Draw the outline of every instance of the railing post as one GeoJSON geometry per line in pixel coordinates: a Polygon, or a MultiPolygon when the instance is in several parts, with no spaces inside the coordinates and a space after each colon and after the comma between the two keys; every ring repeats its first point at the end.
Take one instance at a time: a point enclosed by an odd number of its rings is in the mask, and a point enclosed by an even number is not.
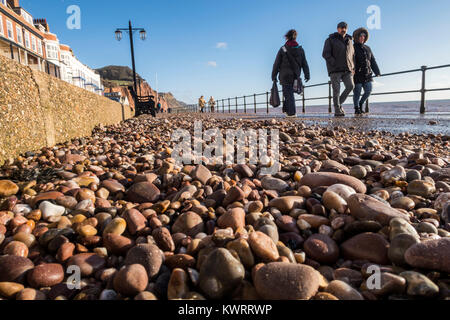
{"type": "Polygon", "coordinates": [[[235,97],[235,112],[238,113],[238,99],[239,98],[235,97]]]}
{"type": "Polygon", "coordinates": [[[254,99],[254,113],[256,114],[257,113],[256,106],[256,94],[253,95],[254,99]]]}
{"type": "Polygon", "coordinates": [[[266,92],[266,113],[269,114],[269,92],[266,92]]]}
{"type": "Polygon", "coordinates": [[[230,104],[230,98],[228,98],[228,113],[231,113],[230,104]]]}
{"type": "Polygon", "coordinates": [[[368,113],[369,113],[369,99],[366,100],[365,112],[368,113]]]}
{"type": "Polygon", "coordinates": [[[305,91],[306,91],[304,88],[302,95],[302,112],[304,113],[306,112],[305,99],[305,91]]]}
{"type": "Polygon", "coordinates": [[[243,96],[244,102],[244,113],[247,113],[246,104],[246,96],[245,95],[243,96]]]}
{"type": "Polygon", "coordinates": [[[328,97],[329,103],[328,112],[331,113],[332,113],[332,85],[330,80],[328,83],[329,89],[328,87],[329,91],[329,95],[328,97]]]}
{"type": "Polygon", "coordinates": [[[426,74],[427,66],[423,66],[421,67],[422,73],[422,81],[421,96],[420,114],[425,114],[426,110],[425,106],[425,102],[426,84],[426,74]]]}

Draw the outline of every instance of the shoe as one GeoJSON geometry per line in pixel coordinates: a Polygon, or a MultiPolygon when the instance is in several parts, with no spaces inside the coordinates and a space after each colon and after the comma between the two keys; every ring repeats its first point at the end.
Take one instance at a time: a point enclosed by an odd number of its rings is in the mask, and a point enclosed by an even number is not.
{"type": "Polygon", "coordinates": [[[339,107],[340,113],[341,113],[345,115],[345,112],[342,106],[339,107]]]}
{"type": "Polygon", "coordinates": [[[361,115],[362,114],[362,110],[359,108],[355,108],[355,115],[361,115]]]}

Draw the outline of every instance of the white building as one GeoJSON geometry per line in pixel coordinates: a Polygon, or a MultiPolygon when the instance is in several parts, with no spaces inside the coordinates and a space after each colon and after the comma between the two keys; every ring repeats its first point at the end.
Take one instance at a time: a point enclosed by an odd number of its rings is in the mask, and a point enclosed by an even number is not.
{"type": "Polygon", "coordinates": [[[74,55],[72,50],[69,46],[65,45],[59,45],[61,60],[60,58],[61,79],[82,88],[94,93],[101,95],[103,94],[103,87],[101,83],[100,75],[90,68],[79,61],[74,55]]]}

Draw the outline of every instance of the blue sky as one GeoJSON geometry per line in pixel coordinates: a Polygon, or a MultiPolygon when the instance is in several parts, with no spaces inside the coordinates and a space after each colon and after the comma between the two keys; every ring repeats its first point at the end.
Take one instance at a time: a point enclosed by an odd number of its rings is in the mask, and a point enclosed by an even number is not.
{"type": "MultiPolygon", "coordinates": [[[[130,18],[135,27],[144,27],[148,33],[148,39],[144,42],[137,39],[135,43],[137,71],[156,89],[156,73],[159,91],[170,91],[179,99],[189,103],[195,102],[200,95],[222,98],[268,91],[271,86],[270,74],[277,51],[284,42],[283,35],[290,27],[298,30],[300,44],[304,47],[311,70],[311,83],[328,82],[325,63],[321,56],[324,42],[328,35],[336,30],[336,24],[342,20],[348,21],[351,32],[358,27],[367,25],[367,8],[371,5],[377,5],[381,10],[381,30],[371,30],[371,38],[368,43],[376,56],[382,72],[393,72],[427,65],[432,66],[450,63],[449,20],[450,0],[341,0],[337,1],[321,0],[316,1],[298,0],[226,0],[137,0],[133,1],[99,0],[20,0],[21,5],[36,18],[47,18],[51,31],[57,34],[61,42],[70,45],[79,59],[86,64],[94,68],[110,65],[131,65],[128,37],[119,42],[114,39],[114,32],[117,27],[126,27],[130,18]],[[81,30],[69,30],[65,24],[69,16],[65,11],[69,5],[78,5],[81,9],[81,30]]],[[[382,78],[376,80],[375,91],[407,90],[420,87],[420,74],[382,78]]],[[[450,68],[439,71],[430,71],[427,80],[429,87],[450,87],[450,68]]],[[[399,100],[417,100],[418,95],[410,94],[374,98],[374,101],[399,100]]],[[[439,99],[450,98],[450,91],[438,93],[430,93],[428,98],[439,99]]],[[[310,89],[309,96],[326,95],[327,88],[310,89]]]]}

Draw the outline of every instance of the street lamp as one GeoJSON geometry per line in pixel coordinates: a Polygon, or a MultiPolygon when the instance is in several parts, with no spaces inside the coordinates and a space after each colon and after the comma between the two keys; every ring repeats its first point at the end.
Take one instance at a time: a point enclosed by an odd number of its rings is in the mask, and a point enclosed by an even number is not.
{"type": "Polygon", "coordinates": [[[137,81],[135,65],[134,46],[133,38],[133,34],[135,31],[139,31],[140,39],[144,41],[147,37],[147,34],[144,28],[132,28],[131,19],[129,22],[129,27],[127,28],[120,28],[116,29],[115,34],[116,40],[121,41],[122,37],[122,31],[127,32],[129,35],[130,39],[130,43],[132,62],[133,71],[134,89],[136,96],[137,94],[137,81]]]}

